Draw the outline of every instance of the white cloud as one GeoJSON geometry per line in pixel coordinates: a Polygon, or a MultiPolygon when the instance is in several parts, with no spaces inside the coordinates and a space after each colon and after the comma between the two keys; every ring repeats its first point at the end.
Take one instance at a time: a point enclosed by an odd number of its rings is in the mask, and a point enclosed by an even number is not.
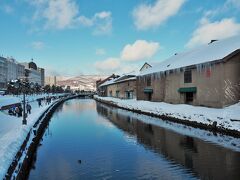
{"type": "Polygon", "coordinates": [[[46,9],[43,12],[43,17],[47,20],[46,27],[46,28],[50,28],[63,29],[72,25],[74,18],[77,16],[78,12],[78,7],[76,3],[74,1],[70,0],[64,0],[58,1],[54,0],[50,0],[48,4],[46,9]]]}
{"type": "Polygon", "coordinates": [[[112,16],[111,12],[107,11],[101,11],[103,12],[96,13],[92,18],[88,18],[84,16],[80,16],[78,19],[78,20],[81,25],[91,27],[91,26],[95,28],[94,29],[93,34],[95,35],[110,34],[112,31],[112,16]]]}
{"type": "Polygon", "coordinates": [[[107,34],[111,33],[112,29],[112,16],[111,12],[107,11],[98,12],[93,15],[93,17],[89,18],[83,15],[80,15],[79,10],[78,3],[77,5],[76,0],[43,0],[26,0],[28,3],[35,7],[35,11],[32,19],[36,23],[43,23],[44,29],[57,29],[76,28],[80,26],[88,27],[92,27],[93,29],[93,34],[99,35],[100,34],[107,34]]]}
{"type": "Polygon", "coordinates": [[[227,0],[225,4],[227,6],[232,6],[236,8],[240,9],[240,1],[238,0],[227,0]]]}
{"type": "Polygon", "coordinates": [[[13,7],[12,7],[8,5],[4,5],[2,8],[5,13],[10,14],[14,12],[14,11],[13,7]]]}
{"type": "Polygon", "coordinates": [[[179,11],[183,4],[184,4],[185,0],[155,0],[157,1],[153,4],[141,4],[137,7],[134,9],[133,13],[134,23],[138,30],[145,30],[153,27],[157,27],[166,21],[171,17],[175,15],[179,11]]]}
{"type": "Polygon", "coordinates": [[[105,49],[99,48],[100,49],[96,49],[96,55],[105,55],[106,53],[105,49]]]}
{"type": "Polygon", "coordinates": [[[202,18],[199,26],[193,33],[191,38],[186,45],[186,47],[191,48],[197,45],[205,44],[210,42],[213,39],[218,39],[218,40],[227,38],[240,34],[240,23],[237,23],[234,18],[226,18],[219,21],[211,22],[206,18],[202,18]]]}
{"type": "Polygon", "coordinates": [[[94,24],[93,20],[88,18],[84,16],[80,16],[78,19],[79,23],[84,26],[89,27],[93,26],[94,24]]]}
{"type": "Polygon", "coordinates": [[[155,42],[150,42],[143,40],[138,40],[131,44],[127,44],[123,49],[121,55],[121,59],[128,61],[137,61],[145,59],[150,58],[154,55],[155,55],[157,51],[158,51],[160,47],[159,43],[155,42]]]}
{"type": "Polygon", "coordinates": [[[105,19],[111,17],[111,12],[101,11],[103,12],[97,13],[95,14],[95,18],[105,19]]]}
{"type": "Polygon", "coordinates": [[[112,17],[111,12],[110,12],[102,11],[104,12],[96,13],[95,15],[93,19],[94,19],[95,29],[93,33],[96,35],[106,34],[110,34],[112,31],[112,17]]]}
{"type": "Polygon", "coordinates": [[[94,65],[96,69],[97,70],[101,72],[113,72],[118,71],[118,70],[120,67],[120,62],[118,58],[108,58],[108,59],[101,61],[97,61],[94,65]]]}
{"type": "MultiPolygon", "coordinates": [[[[143,40],[138,40],[131,44],[127,44],[123,49],[121,53],[121,57],[111,57],[106,59],[102,61],[97,61],[94,65],[96,70],[100,72],[111,73],[118,73],[116,74],[128,73],[134,71],[135,71],[142,65],[140,60],[142,60],[146,58],[151,58],[158,51],[160,47],[159,43],[155,42],[150,42],[143,40]],[[134,63],[129,63],[131,62],[136,62],[134,63]]],[[[101,54],[105,53],[104,49],[97,49],[95,54],[101,54]]]]}
{"type": "Polygon", "coordinates": [[[39,41],[35,41],[34,43],[33,41],[31,45],[33,49],[38,50],[42,50],[45,46],[45,44],[43,42],[39,41]]]}

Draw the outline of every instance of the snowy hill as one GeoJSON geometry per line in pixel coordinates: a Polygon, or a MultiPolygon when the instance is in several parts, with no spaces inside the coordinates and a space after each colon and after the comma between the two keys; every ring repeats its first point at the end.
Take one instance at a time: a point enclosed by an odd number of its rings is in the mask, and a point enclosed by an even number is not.
{"type": "Polygon", "coordinates": [[[70,86],[72,90],[78,90],[95,91],[96,89],[96,81],[100,79],[104,79],[108,76],[100,75],[79,75],[81,76],[71,77],[57,77],[57,85],[64,86],[70,86]]]}

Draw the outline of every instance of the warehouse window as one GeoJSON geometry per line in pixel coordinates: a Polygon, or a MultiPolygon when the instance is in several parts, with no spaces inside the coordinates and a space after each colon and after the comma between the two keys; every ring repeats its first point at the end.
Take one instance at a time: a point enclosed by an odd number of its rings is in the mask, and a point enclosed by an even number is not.
{"type": "Polygon", "coordinates": [[[116,97],[119,98],[119,91],[116,91],[116,97]]]}
{"type": "Polygon", "coordinates": [[[192,83],[192,71],[191,70],[188,70],[184,71],[184,83],[192,83]]]}
{"type": "Polygon", "coordinates": [[[151,86],[151,77],[148,77],[147,80],[147,86],[151,86]]]}

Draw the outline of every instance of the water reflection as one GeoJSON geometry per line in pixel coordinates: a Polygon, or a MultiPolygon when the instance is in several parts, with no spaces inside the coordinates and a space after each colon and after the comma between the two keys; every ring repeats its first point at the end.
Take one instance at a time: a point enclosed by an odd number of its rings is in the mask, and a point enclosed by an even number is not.
{"type": "Polygon", "coordinates": [[[129,116],[129,113],[126,113],[126,111],[106,106],[97,102],[97,110],[99,114],[105,117],[119,128],[126,132],[126,133],[136,137],[138,143],[143,145],[147,148],[161,155],[163,155],[168,159],[174,162],[176,162],[186,167],[193,172],[202,179],[240,179],[240,153],[203,141],[199,139],[187,136],[182,135],[177,133],[152,124],[149,124],[139,120],[133,116],[129,116]]]}
{"type": "MultiPolygon", "coordinates": [[[[30,173],[29,179],[33,180],[52,179],[125,179],[196,179],[200,178],[205,179],[239,179],[240,165],[239,152],[189,136],[183,135],[170,129],[173,127],[178,130],[182,129],[187,132],[201,132],[197,130],[187,127],[181,127],[178,125],[130,112],[106,106],[89,99],[74,99],[66,102],[57,109],[51,120],[36,154],[36,160],[30,173]]],[[[232,141],[235,139],[225,138],[223,142],[229,139],[232,141]]]]}

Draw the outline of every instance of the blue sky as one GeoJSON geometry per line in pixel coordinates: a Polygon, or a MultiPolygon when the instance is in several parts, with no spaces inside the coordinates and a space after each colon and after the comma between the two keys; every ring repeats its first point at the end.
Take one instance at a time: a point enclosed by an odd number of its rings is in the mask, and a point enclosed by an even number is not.
{"type": "Polygon", "coordinates": [[[16,0],[0,0],[0,15],[1,29],[0,37],[1,41],[0,46],[0,54],[4,56],[12,56],[19,61],[30,61],[31,57],[40,66],[46,68],[47,74],[54,75],[104,74],[129,72],[139,68],[145,61],[153,63],[162,61],[177,52],[184,51],[209,42],[212,39],[223,39],[240,34],[240,0],[118,0],[16,0]]]}

